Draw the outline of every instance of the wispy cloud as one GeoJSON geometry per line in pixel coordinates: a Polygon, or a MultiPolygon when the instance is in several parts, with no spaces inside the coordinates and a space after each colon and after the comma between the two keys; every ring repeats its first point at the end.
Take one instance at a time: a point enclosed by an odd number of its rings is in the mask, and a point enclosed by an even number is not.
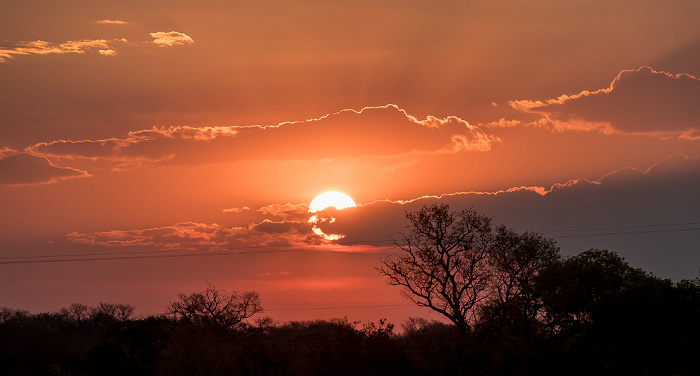
{"type": "Polygon", "coordinates": [[[129,139],[133,141],[146,141],[160,139],[177,139],[199,141],[211,141],[219,137],[226,136],[234,136],[237,132],[236,127],[220,127],[222,126],[212,127],[170,126],[172,127],[155,127],[145,130],[129,132],[129,139]]]}
{"type": "Polygon", "coordinates": [[[551,121],[545,118],[541,118],[537,120],[533,121],[525,121],[514,119],[508,120],[504,118],[500,118],[499,120],[486,123],[480,123],[479,126],[482,127],[497,127],[502,128],[525,127],[546,127],[551,126],[551,121]]]}
{"type": "Polygon", "coordinates": [[[149,33],[154,38],[153,43],[163,47],[166,46],[173,46],[180,45],[193,44],[194,42],[192,38],[186,34],[174,31],[169,32],[159,32],[149,33]]]}
{"type": "Polygon", "coordinates": [[[543,115],[549,123],[559,130],[597,130],[605,133],[644,134],[662,138],[667,137],[675,137],[693,140],[700,140],[700,107],[697,102],[700,97],[700,79],[687,74],[674,74],[654,70],[648,67],[642,67],[636,70],[625,70],[619,73],[609,87],[593,91],[585,91],[572,95],[563,95],[557,98],[542,100],[519,100],[508,102],[514,109],[543,115]]]}
{"type": "Polygon", "coordinates": [[[0,48],[0,62],[4,61],[8,58],[12,59],[16,55],[30,55],[63,54],[72,53],[83,54],[86,50],[94,48],[108,49],[108,41],[103,39],[96,40],[68,41],[60,44],[56,44],[40,40],[27,42],[21,42],[15,43],[11,48],[0,48]]]}
{"type": "Polygon", "coordinates": [[[23,153],[11,154],[9,149],[0,150],[0,185],[17,186],[55,183],[62,180],[91,176],[87,172],[68,167],[58,167],[51,163],[47,158],[23,153]]]}
{"type": "MultiPolygon", "coordinates": [[[[183,33],[173,31],[171,32],[160,32],[150,33],[154,40],[150,42],[131,42],[124,38],[110,39],[90,39],[74,41],[67,41],[63,43],[54,43],[42,40],[13,42],[7,47],[0,47],[0,62],[4,62],[7,59],[13,59],[18,55],[36,55],[59,54],[67,54],[71,53],[82,54],[91,49],[97,48],[100,55],[107,56],[115,56],[118,52],[114,49],[114,45],[125,44],[136,46],[140,46],[152,44],[162,47],[168,47],[194,44],[193,38],[183,33]]],[[[111,21],[103,20],[108,22],[98,21],[101,23],[119,23],[124,21],[111,21]]]]}
{"type": "Polygon", "coordinates": [[[292,220],[297,221],[305,221],[308,216],[308,204],[304,203],[300,204],[294,204],[288,203],[286,204],[272,204],[263,206],[259,208],[252,208],[248,207],[223,209],[222,212],[229,213],[256,213],[276,219],[292,220]]]}
{"type": "Polygon", "coordinates": [[[0,149],[0,159],[4,158],[4,157],[19,153],[17,150],[9,148],[10,147],[3,147],[1,148],[0,149]]]}
{"type": "Polygon", "coordinates": [[[81,233],[75,232],[65,235],[68,239],[77,243],[107,246],[156,246],[167,249],[171,248],[186,249],[201,249],[202,247],[215,248],[228,244],[229,238],[234,238],[236,234],[246,229],[225,228],[217,224],[208,224],[187,222],[167,226],[136,230],[118,230],[89,233],[81,233]]]}
{"type": "Polygon", "coordinates": [[[312,238],[310,226],[304,222],[289,222],[285,221],[275,222],[267,219],[260,222],[238,227],[227,227],[214,223],[210,224],[204,223],[187,222],[144,229],[102,231],[89,233],[73,232],[65,235],[68,240],[76,243],[93,245],[122,247],[129,246],[155,247],[161,249],[194,250],[239,250],[260,247],[288,246],[298,244],[318,244],[321,240],[312,238]]]}
{"type": "Polygon", "coordinates": [[[129,22],[118,20],[114,20],[105,19],[97,21],[98,24],[107,24],[122,25],[126,24],[129,22]]]}

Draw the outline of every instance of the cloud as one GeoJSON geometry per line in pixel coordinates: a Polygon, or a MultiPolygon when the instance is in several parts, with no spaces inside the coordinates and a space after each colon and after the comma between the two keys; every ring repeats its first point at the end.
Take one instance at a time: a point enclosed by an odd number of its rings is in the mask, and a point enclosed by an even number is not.
{"type": "Polygon", "coordinates": [[[524,100],[509,101],[510,106],[520,111],[542,114],[559,130],[596,130],[606,133],[645,134],[657,137],[675,137],[693,140],[700,140],[700,107],[697,103],[700,99],[700,79],[687,74],[674,74],[654,70],[648,67],[642,67],[636,70],[625,70],[619,73],[609,87],[594,91],[583,91],[574,95],[563,95],[557,98],[542,101],[524,100]]]}
{"type": "Polygon", "coordinates": [[[295,244],[314,244],[319,242],[315,239],[310,239],[311,231],[309,226],[303,222],[274,221],[266,219],[258,223],[252,223],[247,226],[236,226],[226,227],[215,223],[211,224],[190,222],[186,222],[163,226],[144,229],[116,230],[87,233],[73,232],[66,235],[67,240],[77,243],[104,246],[127,247],[135,246],[146,247],[155,247],[160,249],[195,250],[239,250],[249,248],[287,246],[295,244]]]}
{"type": "Polygon", "coordinates": [[[227,213],[234,213],[253,212],[273,218],[278,219],[301,221],[305,221],[308,214],[308,204],[303,203],[301,204],[295,204],[288,203],[284,204],[271,204],[255,209],[248,207],[223,209],[222,212],[227,213]]]}
{"type": "Polygon", "coordinates": [[[91,175],[86,172],[77,169],[54,166],[47,158],[23,153],[2,155],[10,152],[6,147],[0,154],[0,185],[8,185],[13,186],[43,184],[48,184],[72,178],[87,177],[91,175]]]}
{"type": "Polygon", "coordinates": [[[162,47],[167,46],[174,46],[178,45],[195,44],[192,38],[186,34],[174,31],[169,32],[159,32],[149,33],[154,38],[153,43],[158,45],[162,47]]]}
{"type": "MultiPolygon", "coordinates": [[[[255,224],[250,227],[253,230],[257,232],[271,234],[281,234],[290,232],[294,229],[299,229],[299,223],[283,221],[276,222],[268,219],[266,219],[259,223],[255,224]]],[[[308,227],[307,225],[302,227],[308,227]]]]}
{"type": "MultiPolygon", "coordinates": [[[[315,234],[308,221],[309,217],[307,204],[286,204],[284,205],[268,205],[255,209],[245,208],[225,210],[233,214],[244,213],[242,221],[234,225],[223,226],[216,223],[211,224],[194,222],[186,222],[143,229],[101,231],[88,233],[72,232],[66,235],[67,240],[75,243],[99,246],[120,247],[148,247],[166,250],[223,250],[249,252],[255,252],[259,247],[261,252],[268,248],[285,248],[302,246],[306,249],[333,250],[344,252],[372,252],[376,250],[366,246],[353,247],[338,247],[315,234]],[[255,215],[264,217],[256,220],[255,215]]],[[[232,215],[231,222],[237,222],[236,216],[232,215]]]]}
{"type": "Polygon", "coordinates": [[[309,214],[303,210],[305,204],[269,206],[228,211],[234,223],[238,215],[249,221],[249,214],[264,215],[264,219],[228,226],[190,222],[139,230],[119,230],[90,233],[69,233],[66,238],[74,242],[95,245],[156,247],[160,249],[219,250],[258,252],[301,249],[314,249],[338,252],[367,252],[390,251],[396,241],[400,242],[407,225],[405,214],[436,202],[450,205],[451,210],[474,209],[518,231],[535,231],[557,240],[567,256],[591,248],[603,248],[617,251],[634,265],[667,278],[695,278],[700,260],[696,247],[700,226],[697,219],[700,203],[697,199],[697,188],[700,184],[700,159],[679,155],[659,162],[646,169],[623,168],[596,179],[577,179],[546,187],[522,187],[493,192],[463,192],[401,200],[381,200],[333,212],[334,221],[321,224],[325,233],[344,234],[344,238],[331,243],[312,233],[312,228],[307,222],[309,214]]]}
{"type": "Polygon", "coordinates": [[[54,158],[81,158],[109,160],[134,167],[155,162],[159,163],[206,164],[248,159],[280,159],[313,160],[349,157],[380,157],[413,154],[438,154],[488,151],[499,139],[456,117],[437,118],[430,116],[422,120],[416,118],[394,105],[367,107],[359,111],[345,110],[315,119],[264,126],[195,127],[185,126],[157,127],[144,130],[130,132],[126,138],[115,138],[99,140],[62,140],[34,145],[26,149],[33,153],[54,158]]]}
{"type": "Polygon", "coordinates": [[[237,133],[236,129],[232,127],[201,127],[179,126],[173,126],[169,127],[156,127],[146,130],[129,132],[130,140],[137,141],[146,141],[158,139],[179,139],[201,141],[210,141],[222,136],[232,136],[237,133]]]}
{"type": "Polygon", "coordinates": [[[29,55],[34,54],[38,55],[76,53],[81,54],[87,50],[92,48],[109,49],[107,40],[101,39],[96,40],[91,40],[69,41],[60,44],[56,44],[40,40],[25,42],[17,42],[10,48],[0,48],[0,62],[4,62],[8,58],[13,59],[13,55],[29,55]]]}
{"type": "Polygon", "coordinates": [[[4,158],[4,157],[19,153],[17,150],[9,148],[10,147],[3,147],[1,148],[0,149],[0,159],[4,158]]]}
{"type": "Polygon", "coordinates": [[[564,254],[573,255],[590,248],[599,248],[617,251],[633,265],[654,273],[664,278],[696,278],[700,257],[696,246],[700,230],[697,214],[700,210],[700,202],[697,198],[697,188],[700,184],[700,159],[678,155],[659,162],[646,169],[623,168],[594,180],[578,179],[548,187],[525,187],[496,192],[465,192],[436,196],[427,196],[406,200],[382,200],[334,213],[336,222],[325,224],[324,231],[346,234],[337,244],[392,245],[392,238],[400,242],[408,224],[404,213],[419,210],[422,206],[437,203],[449,204],[451,210],[474,209],[493,218],[495,223],[502,223],[519,231],[537,231],[558,241],[564,254]]]}
{"type": "Polygon", "coordinates": [[[112,20],[105,19],[97,21],[98,24],[105,24],[122,25],[126,24],[129,22],[118,20],[112,20]]]}
{"type": "Polygon", "coordinates": [[[98,140],[59,140],[46,143],[39,143],[25,149],[31,153],[58,159],[75,159],[108,160],[116,163],[114,171],[128,170],[133,169],[145,164],[150,165],[172,160],[175,156],[174,151],[191,141],[195,143],[211,141],[219,137],[231,136],[236,134],[236,129],[229,127],[200,127],[175,126],[171,127],[156,127],[146,130],[130,132],[127,138],[122,139],[114,138],[98,140]],[[148,144],[172,144],[172,150],[162,146],[156,151],[149,150],[148,144]]]}
{"type": "MultiPolygon", "coordinates": [[[[112,46],[116,44],[126,44],[134,46],[141,46],[145,44],[153,44],[163,47],[169,47],[190,44],[194,43],[193,39],[187,35],[183,33],[173,31],[167,33],[161,32],[149,33],[151,37],[156,38],[151,42],[131,42],[123,38],[111,39],[91,39],[72,41],[68,41],[58,44],[46,41],[39,40],[35,41],[23,41],[10,43],[10,47],[0,47],[0,62],[4,62],[8,59],[14,59],[14,55],[36,55],[59,54],[66,54],[70,53],[81,54],[88,50],[97,48],[100,55],[105,56],[114,56],[118,53],[112,46]]],[[[114,21],[104,20],[97,23],[123,24],[123,21],[114,21]]]]}
{"type": "Polygon", "coordinates": [[[515,127],[530,127],[545,128],[551,125],[551,121],[546,118],[541,118],[537,120],[528,122],[515,119],[508,120],[504,118],[500,118],[499,120],[486,123],[480,123],[479,126],[484,127],[514,128],[515,127]]]}
{"type": "Polygon", "coordinates": [[[215,248],[227,245],[230,238],[235,238],[237,234],[245,231],[245,229],[235,228],[225,228],[217,224],[209,224],[186,222],[167,226],[136,230],[117,230],[101,232],[87,233],[72,232],[66,235],[68,239],[76,243],[107,246],[156,246],[168,249],[176,248],[181,249],[196,249],[204,247],[215,248]]]}

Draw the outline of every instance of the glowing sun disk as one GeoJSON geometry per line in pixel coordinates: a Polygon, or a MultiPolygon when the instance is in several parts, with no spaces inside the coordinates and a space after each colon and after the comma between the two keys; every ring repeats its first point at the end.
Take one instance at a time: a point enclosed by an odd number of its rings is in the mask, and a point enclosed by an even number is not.
{"type": "Polygon", "coordinates": [[[324,209],[329,207],[333,207],[339,210],[350,207],[355,207],[356,205],[354,201],[348,196],[340,192],[334,191],[330,191],[321,194],[312,200],[309,206],[309,212],[313,213],[324,209]]]}
{"type": "MultiPolygon", "coordinates": [[[[312,200],[312,201],[309,205],[308,213],[315,213],[330,207],[333,207],[338,210],[350,207],[356,207],[355,202],[348,196],[340,192],[330,191],[321,194],[312,200]]],[[[331,223],[335,222],[335,218],[331,217],[327,217],[321,218],[317,215],[313,215],[309,218],[308,222],[313,225],[312,229],[314,233],[330,241],[342,239],[345,235],[339,234],[325,234],[318,226],[319,224],[324,222],[331,223]]]]}

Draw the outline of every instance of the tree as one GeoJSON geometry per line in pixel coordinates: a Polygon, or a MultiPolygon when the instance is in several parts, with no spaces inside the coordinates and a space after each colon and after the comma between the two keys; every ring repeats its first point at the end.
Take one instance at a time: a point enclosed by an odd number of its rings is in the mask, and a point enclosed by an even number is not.
{"type": "Polygon", "coordinates": [[[537,297],[542,303],[544,307],[544,317],[547,324],[553,332],[560,332],[570,330],[578,330],[583,326],[590,324],[598,313],[611,302],[616,301],[625,292],[644,281],[654,279],[647,275],[644,271],[630,267],[622,257],[613,252],[605,250],[591,249],[580,254],[552,264],[543,270],[537,277],[534,284],[537,297]]]}
{"type": "Polygon", "coordinates": [[[68,320],[77,323],[85,322],[90,318],[90,314],[91,308],[85,304],[77,302],[72,304],[67,308],[62,308],[59,310],[59,314],[64,317],[68,320]]]}
{"type": "Polygon", "coordinates": [[[534,274],[545,265],[559,258],[559,251],[554,242],[532,233],[521,235],[501,225],[494,231],[490,218],[477,213],[471,209],[450,213],[448,205],[425,206],[415,213],[407,213],[406,217],[410,222],[402,244],[396,243],[400,253],[386,257],[378,269],[391,285],[400,286],[404,295],[419,306],[429,307],[449,319],[461,333],[472,333],[486,307],[492,306],[504,307],[521,295],[534,274]]]}
{"type": "Polygon", "coordinates": [[[101,302],[96,306],[91,308],[89,312],[90,318],[95,322],[109,323],[116,321],[126,321],[131,319],[135,310],[134,306],[128,304],[116,303],[107,303],[101,302]]]}
{"type": "Polygon", "coordinates": [[[611,251],[593,249],[550,265],[538,274],[533,284],[534,294],[543,304],[542,320],[557,353],[552,354],[548,368],[556,374],[692,374],[697,368],[696,362],[691,361],[697,352],[698,312],[692,313],[692,305],[699,306],[697,300],[679,301],[686,295],[679,286],[629,265],[622,257],[611,251]]]}
{"type": "Polygon", "coordinates": [[[493,247],[489,257],[489,267],[492,274],[492,290],[490,294],[490,301],[486,309],[493,325],[502,326],[508,326],[512,331],[516,326],[527,330],[537,315],[541,306],[537,303],[532,295],[532,285],[533,279],[542,269],[560,260],[559,248],[553,240],[545,238],[540,234],[532,232],[520,234],[501,225],[497,227],[493,247]]]}
{"type": "Polygon", "coordinates": [[[30,315],[29,311],[21,309],[13,309],[9,307],[4,307],[0,307],[0,324],[13,321],[17,321],[28,318],[30,315]]]}
{"type": "Polygon", "coordinates": [[[240,294],[235,291],[231,294],[227,294],[208,283],[206,288],[203,292],[193,293],[189,295],[179,294],[179,301],[173,302],[166,309],[166,313],[176,318],[180,317],[199,325],[225,329],[234,329],[245,320],[263,311],[258,292],[244,292],[240,294]]]}

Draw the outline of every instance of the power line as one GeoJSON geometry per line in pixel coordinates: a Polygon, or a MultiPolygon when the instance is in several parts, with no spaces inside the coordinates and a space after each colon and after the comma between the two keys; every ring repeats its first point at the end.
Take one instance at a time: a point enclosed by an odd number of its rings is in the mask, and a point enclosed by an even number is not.
{"type": "MultiPolygon", "coordinates": [[[[179,252],[193,251],[192,249],[181,249],[150,250],[148,251],[131,251],[109,252],[90,253],[70,254],[44,255],[16,256],[0,257],[0,260],[22,259],[33,258],[69,257],[100,256],[108,255],[137,254],[162,253],[179,252]]],[[[253,249],[278,248],[290,248],[311,247],[315,244],[291,244],[282,246],[262,245],[241,246],[233,247],[222,247],[219,249],[230,250],[253,249]]],[[[387,245],[392,244],[390,240],[368,240],[364,241],[344,242],[338,245],[361,245],[369,243],[387,243],[387,245]]],[[[206,249],[196,249],[195,251],[209,251],[216,250],[213,248],[206,249]]],[[[240,253],[249,253],[247,252],[237,252],[240,253]]]]}
{"type": "MultiPolygon", "coordinates": [[[[0,264],[16,264],[33,263],[102,260],[142,259],[202,256],[229,255],[288,252],[299,251],[312,251],[313,244],[290,244],[283,246],[260,245],[250,246],[228,247],[190,250],[186,249],[174,249],[142,251],[129,251],[75,254],[37,255],[0,257],[0,264]],[[175,252],[191,252],[182,254],[171,254],[175,252]],[[61,257],[73,257],[66,259],[58,259],[61,257]],[[241,251],[241,250],[249,249],[249,251],[241,251]],[[99,256],[97,257],[85,257],[87,256],[99,256]],[[98,257],[100,256],[112,256],[110,257],[98,257]]],[[[346,242],[341,245],[362,245],[370,243],[379,243],[394,244],[384,240],[371,240],[367,241],[346,242]]]]}
{"type": "Polygon", "coordinates": [[[624,226],[605,227],[591,228],[576,229],[556,230],[546,231],[552,233],[564,232],[585,231],[596,231],[605,230],[624,229],[643,228],[656,227],[677,226],[700,225],[700,223],[696,222],[686,222],[684,223],[657,224],[646,225],[624,226]]]}
{"type": "MultiPolygon", "coordinates": [[[[131,256],[97,257],[91,257],[44,259],[12,260],[13,261],[0,261],[0,265],[9,264],[21,264],[44,263],[74,262],[81,261],[96,261],[119,260],[145,259],[166,258],[190,257],[201,256],[226,256],[246,254],[275,253],[302,251],[307,251],[302,249],[279,249],[277,250],[245,251],[227,252],[219,252],[209,251],[205,253],[201,252],[194,253],[172,254],[139,255],[131,256]]],[[[27,256],[27,258],[31,258],[33,256],[27,256]]],[[[187,250],[179,250],[182,252],[187,250]]],[[[41,258],[45,256],[37,256],[41,258]]],[[[56,257],[60,257],[58,254],[56,257]]]]}
{"type": "MultiPolygon", "coordinates": [[[[659,229],[654,229],[635,231],[625,231],[603,232],[584,234],[576,234],[553,236],[556,239],[583,237],[592,237],[616,235],[635,235],[642,234],[661,233],[684,232],[695,231],[700,230],[700,227],[691,227],[689,228],[681,228],[659,229]]],[[[620,227],[601,228],[596,230],[620,229],[633,228],[643,228],[665,226],[663,225],[652,225],[648,226],[642,226],[620,227]]],[[[558,232],[571,231],[575,231],[573,230],[562,230],[558,232]]],[[[579,230],[582,231],[594,231],[592,230],[579,230]]]]}
{"type": "MultiPolygon", "coordinates": [[[[227,256],[253,254],[283,253],[305,251],[314,251],[313,244],[291,244],[283,246],[257,245],[253,246],[242,246],[234,248],[187,250],[189,249],[176,249],[141,251],[129,251],[75,254],[40,255],[16,256],[0,257],[0,265],[48,263],[80,262],[89,261],[105,261],[147,259],[209,256],[227,256]]],[[[684,226],[700,224],[696,222],[687,222],[685,223],[640,225],[558,230],[546,231],[550,233],[558,233],[592,231],[623,230],[628,229],[630,231],[622,231],[560,235],[551,237],[557,239],[583,237],[590,237],[620,235],[632,235],[658,233],[700,231],[700,227],[655,229],[655,227],[684,226]]],[[[376,244],[395,245],[393,240],[368,240],[338,243],[338,245],[355,245],[376,244]]]]}

